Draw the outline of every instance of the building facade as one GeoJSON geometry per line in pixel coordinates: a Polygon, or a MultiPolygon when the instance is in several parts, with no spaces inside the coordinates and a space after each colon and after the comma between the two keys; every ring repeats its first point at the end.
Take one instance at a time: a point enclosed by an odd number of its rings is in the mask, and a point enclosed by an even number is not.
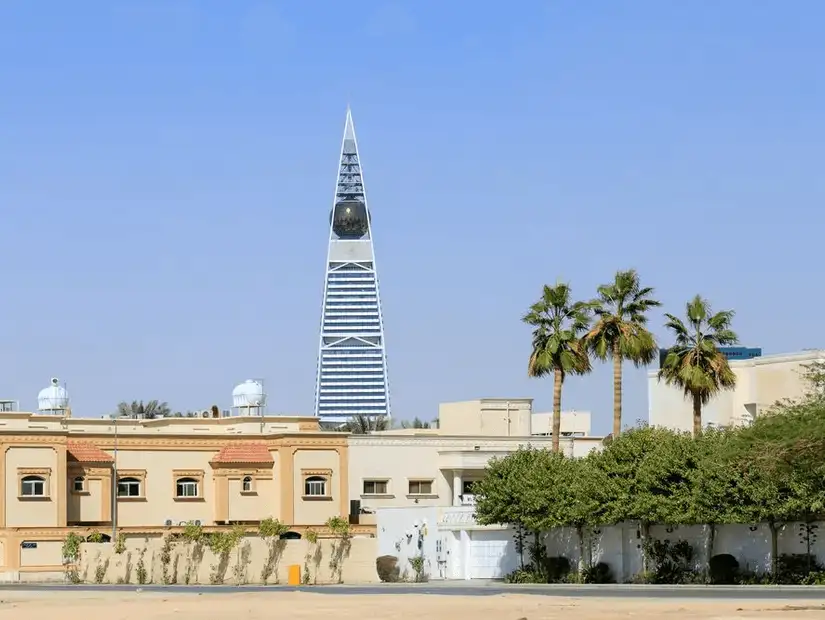
{"type": "Polygon", "coordinates": [[[373,241],[371,220],[352,116],[348,109],[340,156],[339,169],[330,222],[317,368],[315,415],[325,421],[345,421],[355,415],[387,416],[391,414],[388,383],[383,320],[373,241]]]}
{"type": "MultiPolygon", "coordinates": [[[[397,430],[363,436],[321,430],[317,417],[253,416],[244,415],[190,418],[129,419],[88,419],[72,417],[64,399],[55,404],[54,414],[0,411],[0,578],[28,580],[61,571],[61,543],[70,530],[86,536],[96,531],[109,541],[113,535],[158,537],[194,521],[209,529],[239,523],[253,527],[269,516],[289,525],[295,538],[311,528],[325,536],[327,519],[337,516],[350,519],[355,536],[376,536],[377,515],[384,509],[455,507],[472,517],[473,483],[481,477],[489,460],[526,446],[550,447],[551,437],[531,435],[532,402],[528,399],[488,399],[441,405],[439,413],[443,428],[397,430]]],[[[562,437],[564,452],[578,457],[601,445],[600,437],[562,437]]]]}
{"type": "MultiPolygon", "coordinates": [[[[703,409],[703,423],[713,426],[724,427],[747,424],[781,400],[802,398],[811,387],[806,378],[807,367],[817,362],[825,362],[825,350],[812,350],[795,353],[776,355],[758,356],[748,359],[731,360],[729,363],[737,378],[736,389],[719,393],[703,409]]],[[[682,391],[657,380],[657,371],[649,371],[648,376],[649,424],[689,432],[692,428],[692,404],[685,397],[682,391]]]]}

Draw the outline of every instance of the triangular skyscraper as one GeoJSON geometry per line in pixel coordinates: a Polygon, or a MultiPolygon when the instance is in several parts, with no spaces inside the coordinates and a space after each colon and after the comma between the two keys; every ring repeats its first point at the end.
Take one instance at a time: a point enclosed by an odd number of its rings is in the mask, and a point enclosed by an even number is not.
{"type": "Polygon", "coordinates": [[[341,150],[338,177],[330,220],[328,249],[317,370],[315,415],[325,421],[345,421],[355,415],[390,416],[390,408],[383,321],[370,218],[357,142],[351,112],[348,108],[341,150]]]}

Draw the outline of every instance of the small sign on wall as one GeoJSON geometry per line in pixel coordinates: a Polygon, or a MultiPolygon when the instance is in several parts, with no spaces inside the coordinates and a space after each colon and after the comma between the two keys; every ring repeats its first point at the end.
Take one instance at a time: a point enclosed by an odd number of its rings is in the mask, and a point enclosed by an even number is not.
{"type": "Polygon", "coordinates": [[[37,542],[22,541],[21,545],[22,549],[36,549],[37,547],[37,542]]]}

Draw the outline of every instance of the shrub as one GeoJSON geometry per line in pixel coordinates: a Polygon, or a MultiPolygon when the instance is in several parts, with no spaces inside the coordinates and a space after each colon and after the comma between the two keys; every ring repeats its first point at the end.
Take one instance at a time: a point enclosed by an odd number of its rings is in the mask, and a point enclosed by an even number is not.
{"type": "Polygon", "coordinates": [[[400,570],[398,566],[398,558],[390,555],[386,555],[376,558],[376,569],[379,577],[382,582],[394,583],[399,581],[400,577],[400,570]]]}
{"type": "Polygon", "coordinates": [[[548,583],[556,583],[565,581],[571,570],[571,564],[569,558],[562,556],[547,557],[545,563],[548,583]]]}
{"type": "Polygon", "coordinates": [[[782,554],[777,559],[776,568],[775,583],[779,584],[788,585],[801,584],[807,579],[810,573],[816,573],[822,571],[823,567],[819,565],[814,557],[806,553],[801,554],[782,554]]]}
{"type": "Polygon", "coordinates": [[[659,540],[651,539],[645,545],[645,551],[651,562],[651,574],[652,582],[658,584],[679,584],[693,581],[693,569],[692,562],[694,553],[693,548],[687,541],[682,540],[672,543],[668,540],[659,540]]]}
{"type": "Polygon", "coordinates": [[[535,571],[530,569],[516,569],[516,570],[508,574],[504,578],[504,582],[511,584],[529,584],[544,583],[545,581],[544,577],[535,571]]]}
{"type": "Polygon", "coordinates": [[[737,583],[740,575],[740,566],[738,561],[732,554],[719,554],[711,557],[709,564],[709,575],[711,584],[720,585],[731,585],[737,583]]]}
{"type": "Polygon", "coordinates": [[[609,565],[604,562],[598,562],[597,564],[586,567],[582,572],[581,576],[583,583],[596,584],[606,584],[615,583],[615,578],[609,565]]]}

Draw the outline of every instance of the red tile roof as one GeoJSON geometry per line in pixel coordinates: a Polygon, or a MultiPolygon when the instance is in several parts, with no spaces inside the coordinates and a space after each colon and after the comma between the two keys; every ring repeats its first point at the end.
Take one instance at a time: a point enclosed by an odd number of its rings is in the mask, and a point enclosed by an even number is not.
{"type": "Polygon", "coordinates": [[[274,460],[268,448],[265,444],[257,443],[235,443],[224,446],[216,456],[212,460],[213,463],[233,464],[263,464],[274,463],[274,460]]]}
{"type": "Polygon", "coordinates": [[[90,442],[84,441],[67,441],[67,460],[82,463],[108,463],[113,462],[113,457],[90,442]]]}

